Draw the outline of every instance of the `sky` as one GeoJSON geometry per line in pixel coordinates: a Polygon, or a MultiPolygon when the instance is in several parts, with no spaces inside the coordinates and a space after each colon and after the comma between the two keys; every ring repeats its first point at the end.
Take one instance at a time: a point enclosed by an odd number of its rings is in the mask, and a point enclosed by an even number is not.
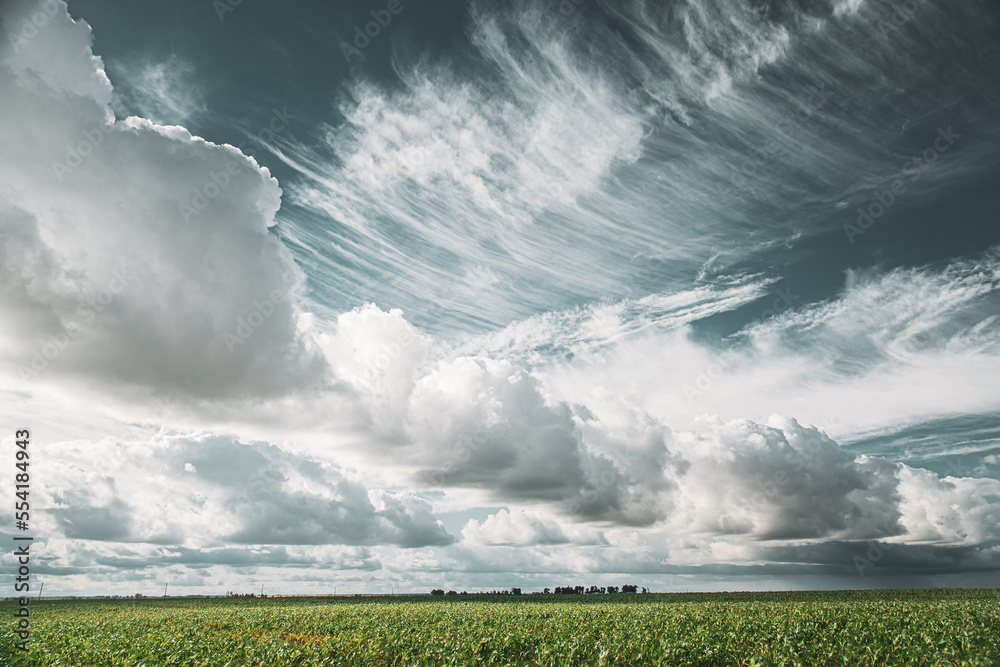
{"type": "MultiPolygon", "coordinates": [[[[631,0],[262,2],[230,0],[2,0],[0,9],[0,448],[7,463],[0,491],[14,495],[15,431],[29,428],[32,574],[50,595],[249,593],[366,593],[634,584],[658,591],[1000,586],[1000,7],[988,0],[765,0],[631,0]]],[[[0,541],[20,534],[12,518],[0,524],[0,541]]]]}

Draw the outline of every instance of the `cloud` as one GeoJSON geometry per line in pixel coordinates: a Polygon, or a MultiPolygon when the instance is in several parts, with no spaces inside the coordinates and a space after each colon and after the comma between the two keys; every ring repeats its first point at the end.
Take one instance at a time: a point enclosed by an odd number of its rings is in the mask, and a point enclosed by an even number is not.
{"type": "Polygon", "coordinates": [[[128,506],[118,497],[107,506],[86,505],[81,498],[70,495],[64,496],[56,495],[57,502],[66,503],[65,507],[52,509],[52,513],[66,538],[106,541],[118,541],[127,540],[131,535],[131,517],[128,506]]]}
{"type": "Polygon", "coordinates": [[[996,413],[985,412],[937,419],[929,419],[897,427],[884,428],[853,435],[851,447],[876,455],[886,455],[909,465],[933,471],[943,476],[962,477],[990,477],[1000,480],[1000,475],[996,469],[1000,450],[1000,420],[996,413]]]}
{"type": "Polygon", "coordinates": [[[500,511],[489,516],[481,523],[473,519],[462,530],[463,542],[491,546],[515,546],[573,544],[599,544],[606,543],[603,536],[600,532],[574,526],[565,526],[545,517],[537,511],[513,509],[500,511]]]}
{"type": "Polygon", "coordinates": [[[547,400],[535,378],[505,362],[484,358],[458,357],[442,363],[418,381],[411,398],[408,417],[411,461],[422,469],[421,479],[436,485],[471,487],[489,491],[496,499],[553,502],[580,519],[649,523],[655,520],[642,494],[609,458],[586,448],[568,405],[547,400]]]}
{"type": "MultiPolygon", "coordinates": [[[[633,429],[619,432],[593,418],[572,429],[568,422],[556,433],[578,443],[575,449],[560,449],[550,441],[529,444],[535,452],[550,458],[569,456],[559,466],[577,465],[583,474],[560,476],[562,487],[538,481],[544,470],[531,476],[520,469],[519,452],[511,444],[525,442],[523,435],[482,430],[481,442],[467,441],[465,450],[431,478],[439,484],[490,489],[495,499],[512,498],[548,503],[549,507],[577,520],[606,521],[610,525],[638,525],[667,534],[722,538],[730,536],[752,541],[831,541],[880,539],[901,542],[933,541],[942,544],[988,543],[996,538],[995,520],[1000,481],[981,479],[942,479],[932,473],[882,459],[847,452],[817,428],[801,426],[795,419],[773,416],[765,426],[748,420],[703,419],[690,431],[670,431],[650,420],[644,433],[633,425],[642,421],[633,414],[626,419],[633,429]]],[[[547,543],[570,541],[557,527],[543,523],[536,514],[500,512],[482,524],[470,522],[462,533],[469,542],[487,545],[547,543]]],[[[437,407],[438,423],[449,425],[452,418],[437,407]]],[[[450,430],[443,440],[464,442],[450,430]]]]}
{"type": "Polygon", "coordinates": [[[841,585],[869,584],[883,578],[896,579],[895,585],[901,587],[918,579],[907,579],[916,576],[931,577],[959,573],[996,573],[1000,568],[1000,550],[996,545],[960,546],[912,545],[868,541],[864,542],[829,542],[822,545],[793,545],[762,546],[754,555],[761,560],[789,564],[800,564],[841,576],[841,585]]]}
{"type": "Polygon", "coordinates": [[[747,535],[757,539],[850,538],[859,539],[900,534],[896,466],[886,461],[855,456],[839,448],[832,440],[814,428],[804,428],[794,420],[775,417],[765,427],[745,420],[707,422],[698,432],[679,434],[675,442],[683,462],[676,480],[676,500],[671,525],[676,530],[695,533],[747,535]]]}
{"type": "MultiPolygon", "coordinates": [[[[601,359],[603,353],[651,334],[667,335],[699,320],[749,304],[767,295],[768,280],[760,276],[734,278],[725,283],[701,286],[676,292],[588,304],[559,311],[549,311],[521,320],[514,321],[501,329],[460,337],[454,348],[456,354],[485,354],[527,364],[551,365],[555,362],[574,358],[601,359]]],[[[636,256],[634,263],[637,277],[650,278],[660,263],[649,257],[636,256]]]]}
{"type": "MultiPolygon", "coordinates": [[[[64,6],[21,48],[5,50],[0,75],[5,94],[0,102],[0,138],[8,148],[0,159],[0,240],[4,264],[0,306],[19,326],[4,333],[1,361],[22,380],[66,384],[76,377],[112,393],[152,392],[197,398],[283,393],[294,387],[323,385],[329,369],[305,332],[295,298],[305,278],[283,245],[270,232],[282,193],[268,171],[232,147],[211,144],[179,127],[165,127],[137,117],[115,122],[110,109],[111,88],[98,59],[91,56],[89,27],[68,17],[64,6]]],[[[14,4],[11,16],[30,9],[24,2],[14,4]]]]}
{"type": "Polygon", "coordinates": [[[451,484],[481,485],[501,489],[504,493],[534,499],[559,498],[578,489],[585,477],[580,459],[582,453],[569,412],[564,408],[549,409],[533,380],[507,363],[484,358],[460,357],[442,364],[418,382],[411,397],[409,420],[411,437],[419,449],[420,456],[431,460],[438,459],[443,480],[451,484]]]}
{"type": "MultiPolygon", "coordinates": [[[[656,207],[658,227],[669,226],[674,241],[661,249],[671,260],[685,265],[691,248],[678,215],[661,215],[678,207],[677,200],[649,202],[652,186],[624,197],[606,194],[605,188],[631,188],[622,173],[638,163],[657,113],[618,69],[619,53],[604,58],[583,52],[558,25],[556,18],[528,5],[492,9],[478,2],[473,9],[471,30],[474,48],[489,76],[475,81],[456,76],[448,65],[422,60],[398,64],[402,86],[391,91],[365,81],[355,83],[342,103],[343,125],[325,127],[319,143],[286,142],[283,157],[302,177],[289,185],[293,201],[332,223],[321,228],[290,215],[287,222],[297,238],[310,245],[332,248],[314,259],[325,269],[350,267],[343,283],[326,285],[331,292],[350,298],[353,286],[380,304],[391,297],[408,312],[427,313],[417,324],[436,335],[441,324],[468,330],[505,324],[534,312],[626,291],[628,279],[619,269],[635,253],[650,250],[648,204],[656,207]],[[420,252],[383,252],[382,248],[420,248],[420,252]],[[387,288],[389,281],[405,286],[405,293],[387,288]],[[322,241],[331,235],[338,239],[334,247],[322,241]]],[[[620,41],[603,32],[587,42],[593,48],[620,41]]],[[[685,270],[671,265],[671,277],[685,270]]]]}
{"type": "Polygon", "coordinates": [[[293,568],[332,567],[339,569],[378,569],[380,565],[366,549],[344,549],[336,560],[324,558],[304,550],[280,546],[272,547],[198,549],[170,547],[145,548],[141,547],[131,547],[119,548],[113,556],[92,552],[94,565],[118,569],[142,570],[164,566],[173,567],[206,568],[216,566],[224,566],[228,568],[247,568],[272,566],[293,568]]]}
{"type": "Polygon", "coordinates": [[[45,578],[46,589],[62,594],[122,594],[130,596],[138,592],[148,595],[163,594],[163,582],[169,582],[169,595],[193,593],[223,595],[228,589],[240,592],[259,592],[261,583],[265,583],[269,593],[282,592],[316,593],[317,587],[332,594],[338,581],[341,592],[348,591],[351,584],[359,588],[374,576],[384,576],[382,563],[377,553],[368,547],[316,546],[237,546],[208,548],[126,543],[105,543],[88,540],[43,538],[36,536],[32,571],[45,578]]]}
{"type": "MultiPolygon", "coordinates": [[[[998,374],[987,371],[1000,365],[995,327],[998,298],[996,283],[1000,262],[995,248],[978,258],[954,260],[943,268],[922,267],[848,274],[841,292],[829,300],[796,305],[769,319],[754,321],[724,340],[707,340],[696,335],[682,315],[665,332],[642,328],[626,336],[612,336],[603,343],[591,342],[583,353],[566,360],[537,359],[538,377],[544,377],[546,390],[568,402],[587,405],[592,412],[614,414],[618,399],[669,424],[684,425],[700,414],[714,414],[723,419],[747,418],[764,423],[773,412],[795,416],[800,422],[823,426],[832,436],[848,441],[869,434],[958,415],[988,415],[995,411],[998,374]]],[[[514,358],[526,354],[510,345],[504,353],[514,358]]],[[[559,350],[563,335],[549,344],[559,350]]]]}
{"type": "Polygon", "coordinates": [[[1000,539],[1000,480],[940,477],[928,471],[901,466],[899,473],[899,486],[902,497],[901,508],[901,522],[907,529],[908,542],[972,545],[993,543],[1000,539]]]}
{"type": "Polygon", "coordinates": [[[265,545],[367,545],[391,544],[407,548],[448,545],[455,539],[439,523],[426,502],[410,494],[367,488],[334,466],[260,442],[245,443],[229,436],[204,433],[189,435],[161,435],[147,441],[70,442],[43,445],[44,457],[35,467],[39,471],[41,506],[51,508],[41,514],[41,524],[70,539],[211,547],[241,544],[265,545]]]}
{"type": "Polygon", "coordinates": [[[380,433],[399,436],[407,409],[407,403],[414,389],[418,373],[427,358],[431,341],[404,318],[402,311],[395,309],[385,313],[374,304],[366,304],[338,316],[335,335],[322,335],[319,340],[337,378],[351,389],[359,399],[359,407],[367,410],[369,427],[380,433]]]}
{"type": "MultiPolygon", "coordinates": [[[[547,362],[532,374],[507,361],[484,356],[452,356],[408,324],[399,311],[387,312],[371,304],[342,315],[336,334],[321,339],[338,377],[353,388],[358,405],[369,412],[368,428],[393,437],[372,451],[372,456],[391,456],[399,467],[420,470],[418,480],[447,488],[483,490],[495,502],[538,502],[578,520],[658,527],[681,534],[738,535],[754,540],[927,539],[919,536],[934,528],[907,504],[912,485],[902,483],[910,469],[879,457],[858,456],[842,449],[822,431],[779,416],[763,424],[747,419],[702,421],[689,428],[667,413],[657,414],[659,404],[641,389],[657,390],[656,380],[620,393],[610,369],[640,367],[639,378],[647,371],[634,362],[624,365],[618,355],[656,343],[697,351],[699,346],[676,333],[683,331],[683,315],[665,332],[610,333],[608,342],[596,337],[587,365],[605,359],[602,383],[587,393],[564,392],[567,377],[584,364],[547,362]]],[[[826,336],[820,321],[851,323],[874,340],[892,341],[876,324],[896,328],[890,312],[869,323],[854,314],[871,312],[884,289],[894,293],[896,300],[906,301],[905,289],[924,290],[935,274],[915,270],[905,283],[892,274],[850,284],[837,302],[809,307],[752,327],[742,336],[754,344],[733,349],[727,368],[732,369],[768,353],[776,361],[759,375],[722,376],[715,382],[769,381],[773,371],[785,372],[778,357],[787,356],[795,373],[806,374],[813,350],[831,350],[831,345],[805,343],[809,336],[826,336]],[[795,342],[763,346],[768,336],[795,342]]],[[[940,327],[957,332],[946,340],[968,341],[967,331],[985,331],[980,320],[967,318],[978,298],[989,298],[991,288],[969,271],[957,269],[937,285],[938,292],[957,294],[937,309],[940,327]],[[961,289],[959,276],[969,276],[972,288],[961,289]]],[[[989,493],[979,491],[968,534],[990,539],[983,523],[992,512],[989,493]]],[[[940,539],[953,544],[959,537],[952,533],[940,539]]],[[[884,364],[898,363],[897,357],[886,354],[884,364]]],[[[505,343],[502,348],[517,357],[517,349],[505,343]]],[[[595,387],[592,381],[578,381],[578,387],[595,387]]]]}
{"type": "MultiPolygon", "coordinates": [[[[992,93],[975,102],[955,91],[940,52],[963,64],[963,86],[986,89],[970,72],[984,72],[982,60],[955,44],[990,44],[993,23],[985,3],[974,2],[953,13],[928,6],[897,41],[880,33],[881,9],[867,4],[857,13],[836,12],[833,2],[773,2],[767,11],[730,0],[687,0],[667,4],[639,0],[614,4],[596,3],[565,18],[556,7],[535,3],[469,3],[470,64],[433,56],[395,58],[399,80],[392,86],[366,79],[348,81],[336,123],[322,127],[317,140],[283,143],[282,158],[298,174],[287,182],[291,199],[301,209],[282,218],[299,241],[317,252],[312,258],[327,301],[355,306],[360,298],[404,310],[415,324],[435,336],[500,328],[538,314],[582,304],[683,291],[698,272],[717,279],[766,260],[762,252],[835,229],[841,235],[839,209],[867,202],[901,171],[901,156],[924,150],[936,129],[900,133],[915,117],[957,123],[957,107],[970,104],[983,117],[997,100],[992,93]],[[660,268],[640,280],[630,262],[637,256],[657,258],[660,268]],[[897,90],[887,117],[884,90],[897,90]]],[[[994,137],[986,128],[925,174],[906,199],[941,191],[992,164],[994,137]]]]}
{"type": "Polygon", "coordinates": [[[164,62],[112,63],[109,68],[116,81],[115,94],[112,106],[122,116],[136,115],[167,125],[184,125],[207,110],[203,93],[199,86],[194,64],[172,53],[164,62]]]}

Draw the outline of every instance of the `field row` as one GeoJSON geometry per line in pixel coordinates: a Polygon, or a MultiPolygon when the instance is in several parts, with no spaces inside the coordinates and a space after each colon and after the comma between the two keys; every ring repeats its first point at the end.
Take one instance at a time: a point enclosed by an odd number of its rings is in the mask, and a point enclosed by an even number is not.
{"type": "MultiPolygon", "coordinates": [[[[367,599],[359,601],[323,599],[90,601],[44,602],[33,606],[31,651],[25,657],[13,649],[12,625],[0,642],[0,653],[10,664],[123,666],[324,665],[707,665],[1000,665],[1000,598],[996,591],[955,591],[923,596],[823,594],[810,598],[800,594],[735,597],[713,596],[684,601],[668,596],[616,596],[612,601],[560,600],[556,595],[522,600],[367,599]]],[[[4,619],[13,607],[5,603],[4,619]]]]}

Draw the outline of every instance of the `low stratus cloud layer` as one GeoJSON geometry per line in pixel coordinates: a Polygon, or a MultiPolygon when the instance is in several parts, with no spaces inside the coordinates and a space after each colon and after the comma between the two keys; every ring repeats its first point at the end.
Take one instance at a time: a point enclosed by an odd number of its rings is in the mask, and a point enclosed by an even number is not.
{"type": "MultiPolygon", "coordinates": [[[[637,78],[630,93],[574,50],[572,17],[553,33],[538,9],[474,10],[472,37],[497,86],[465,84],[443,65],[404,68],[402,93],[360,82],[343,109],[347,124],[324,128],[316,147],[286,142],[280,154],[301,176],[290,187],[294,205],[341,224],[334,255],[328,233],[282,212],[283,189],[267,169],[232,146],[211,143],[174,124],[201,110],[199,99],[173,90],[193,74],[175,63],[143,65],[128,73],[131,101],[158,118],[115,118],[116,97],[85,22],[72,20],[64,3],[19,1],[4,6],[0,75],[0,312],[7,429],[34,429],[33,494],[45,576],[66,592],[129,592],[162,580],[210,593],[265,579],[292,593],[341,584],[341,591],[445,585],[466,588],[636,578],[666,586],[774,585],[781,580],[866,585],[880,575],[994,573],[1000,565],[1000,470],[996,440],[979,441],[947,475],[905,465],[905,451],[875,457],[852,451],[849,443],[957,415],[990,420],[1000,408],[999,252],[940,266],[849,274],[836,298],[811,304],[789,303],[714,344],[691,334],[696,321],[769,298],[780,275],[734,268],[753,253],[806,231],[776,218],[752,243],[719,253],[719,238],[752,238],[727,205],[760,195],[761,183],[722,198],[716,189],[737,156],[708,152],[698,168],[664,158],[672,141],[698,136],[699,114],[722,113],[749,144],[779,111],[762,91],[738,87],[762,65],[780,60],[809,30],[835,32],[859,10],[845,4],[823,16],[769,23],[732,3],[692,3],[678,14],[717,59],[689,60],[651,4],[629,3],[620,11],[650,51],[641,62],[623,51],[614,62],[637,78]],[[353,285],[375,301],[341,311],[327,297],[353,285]],[[726,34],[698,9],[731,13],[726,34]],[[666,177],[656,190],[644,160],[658,160],[666,177]],[[737,63],[715,43],[746,50],[737,63]]],[[[837,181],[856,158],[826,154],[828,178],[837,181]]],[[[927,182],[975,165],[987,149],[980,146],[927,182]]],[[[818,107],[805,146],[837,123],[818,107]]],[[[811,188],[789,179],[790,192],[769,191],[774,206],[811,188]]],[[[789,165],[777,160],[765,182],[780,182],[789,165]]]]}

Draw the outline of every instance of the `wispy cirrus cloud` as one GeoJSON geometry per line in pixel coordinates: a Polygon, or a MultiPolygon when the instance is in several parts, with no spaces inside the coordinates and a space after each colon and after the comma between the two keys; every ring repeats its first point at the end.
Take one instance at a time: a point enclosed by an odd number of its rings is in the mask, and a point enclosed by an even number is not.
{"type": "Polygon", "coordinates": [[[137,115],[166,125],[186,125],[207,111],[206,98],[193,62],[172,53],[167,59],[157,62],[150,61],[134,63],[112,62],[107,66],[115,84],[115,97],[111,105],[119,115],[137,115]]]}

